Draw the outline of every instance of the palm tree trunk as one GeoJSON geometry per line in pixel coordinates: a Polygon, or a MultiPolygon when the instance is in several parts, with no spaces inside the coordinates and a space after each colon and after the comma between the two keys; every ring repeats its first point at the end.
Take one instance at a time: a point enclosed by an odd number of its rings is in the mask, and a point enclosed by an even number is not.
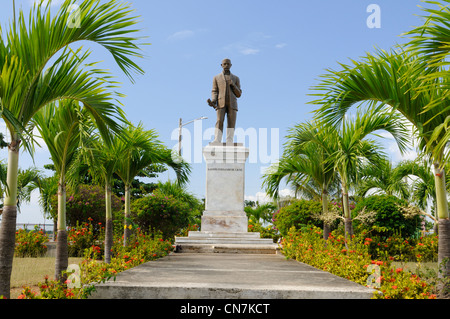
{"type": "Polygon", "coordinates": [[[353,234],[352,220],[350,211],[349,206],[349,199],[348,190],[347,186],[343,185],[342,189],[343,201],[344,217],[345,233],[345,237],[348,241],[352,239],[351,238],[353,234]]]}
{"type": "Polygon", "coordinates": [[[130,198],[131,200],[130,191],[130,185],[128,184],[126,185],[125,186],[125,212],[124,231],[124,238],[123,245],[125,246],[127,245],[127,241],[131,233],[131,225],[129,221],[130,215],[130,198]]]}
{"type": "Polygon", "coordinates": [[[55,274],[55,279],[64,282],[66,277],[61,273],[67,270],[68,264],[68,243],[67,239],[66,218],[66,186],[65,182],[64,177],[61,177],[58,187],[58,211],[57,234],[57,246],[56,251],[55,274]]]}
{"type": "MultiPolygon", "coordinates": [[[[328,213],[328,191],[325,189],[323,189],[322,194],[322,200],[323,214],[326,216],[328,213]]],[[[327,219],[325,217],[324,221],[323,232],[323,236],[324,240],[327,240],[329,236],[330,230],[330,225],[327,219]]]]}
{"type": "Polygon", "coordinates": [[[8,152],[7,186],[2,216],[0,231],[0,296],[2,295],[7,298],[10,298],[10,283],[15,246],[15,238],[17,214],[17,181],[18,173],[19,151],[20,140],[14,138],[9,147],[8,152]]]}
{"type": "Polygon", "coordinates": [[[436,205],[438,220],[438,230],[439,234],[438,239],[438,264],[440,268],[439,276],[440,280],[440,297],[444,298],[448,298],[450,291],[450,224],[446,189],[445,174],[445,170],[441,168],[439,163],[434,163],[435,173],[436,197],[436,205]]]}
{"type": "Polygon", "coordinates": [[[111,202],[112,190],[110,185],[107,181],[105,188],[106,195],[105,197],[106,213],[106,217],[105,240],[105,263],[110,263],[111,261],[111,251],[113,243],[113,232],[112,213],[111,202]]]}

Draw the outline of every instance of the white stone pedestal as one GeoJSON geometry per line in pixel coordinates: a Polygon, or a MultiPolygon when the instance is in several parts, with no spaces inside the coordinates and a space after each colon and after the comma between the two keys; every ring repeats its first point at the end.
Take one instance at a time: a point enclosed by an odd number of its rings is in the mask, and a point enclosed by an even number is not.
{"type": "Polygon", "coordinates": [[[201,231],[189,233],[188,237],[175,237],[175,243],[181,252],[209,252],[276,253],[278,245],[273,243],[272,239],[261,239],[259,233],[253,232],[248,233],[248,219],[244,210],[245,178],[245,163],[249,155],[249,150],[241,144],[210,144],[203,149],[203,153],[206,163],[206,187],[205,210],[202,216],[201,225],[201,231]]]}
{"type": "Polygon", "coordinates": [[[203,155],[206,161],[206,187],[205,210],[202,217],[201,230],[211,232],[247,232],[248,220],[244,210],[245,176],[245,164],[250,151],[241,144],[228,145],[222,144],[217,145],[209,145],[203,149],[203,155]]]}

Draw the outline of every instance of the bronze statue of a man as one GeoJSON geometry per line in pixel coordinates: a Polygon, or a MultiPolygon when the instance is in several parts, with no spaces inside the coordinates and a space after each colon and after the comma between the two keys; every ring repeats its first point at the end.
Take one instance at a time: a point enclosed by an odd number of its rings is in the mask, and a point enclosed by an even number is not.
{"type": "Polygon", "coordinates": [[[215,128],[215,137],[213,143],[222,143],[223,127],[225,116],[227,116],[227,127],[226,144],[233,143],[236,120],[238,108],[237,103],[237,99],[241,96],[242,92],[240,86],[240,79],[229,71],[232,65],[230,59],[224,59],[221,65],[224,71],[213,78],[212,98],[207,100],[209,105],[215,108],[217,115],[217,120],[215,128]]]}

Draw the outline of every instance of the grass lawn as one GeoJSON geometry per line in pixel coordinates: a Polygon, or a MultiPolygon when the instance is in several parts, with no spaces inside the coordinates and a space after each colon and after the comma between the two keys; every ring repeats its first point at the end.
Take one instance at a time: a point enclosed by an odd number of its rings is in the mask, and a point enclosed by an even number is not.
{"type": "MultiPolygon", "coordinates": [[[[55,257],[29,258],[18,258],[14,257],[11,279],[11,299],[16,299],[21,293],[23,286],[27,286],[38,292],[39,290],[37,286],[39,282],[44,282],[44,277],[48,274],[49,279],[53,279],[55,270],[55,257]]],[[[69,264],[79,264],[84,258],[69,258],[69,264]]]]}

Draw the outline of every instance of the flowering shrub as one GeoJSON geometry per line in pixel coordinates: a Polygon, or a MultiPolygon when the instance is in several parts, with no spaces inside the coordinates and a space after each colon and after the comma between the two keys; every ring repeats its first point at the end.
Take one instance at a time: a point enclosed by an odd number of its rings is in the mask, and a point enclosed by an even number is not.
{"type": "Polygon", "coordinates": [[[248,232],[259,232],[262,239],[263,238],[272,238],[276,243],[280,237],[278,230],[272,225],[266,226],[268,227],[263,227],[260,223],[256,222],[249,218],[248,223],[248,232]]]}
{"type": "Polygon", "coordinates": [[[39,284],[40,294],[32,291],[27,286],[23,290],[20,299],[82,299],[87,298],[93,288],[92,284],[105,281],[113,277],[120,272],[137,266],[145,262],[157,259],[167,255],[172,249],[172,243],[157,236],[143,233],[138,229],[130,239],[130,245],[123,247],[123,243],[120,239],[114,243],[113,252],[114,257],[111,259],[111,263],[107,264],[98,260],[101,256],[101,251],[99,246],[93,245],[85,250],[84,260],[80,263],[80,271],[79,275],[73,283],[69,275],[68,280],[64,283],[49,280],[47,275],[44,282],[39,284]],[[76,281],[80,282],[80,288],[70,288],[76,281]]]}
{"type": "Polygon", "coordinates": [[[368,246],[369,252],[373,259],[379,259],[405,262],[409,261],[416,262],[422,262],[427,261],[432,262],[437,261],[438,253],[438,236],[434,234],[423,236],[417,239],[412,238],[404,239],[399,234],[395,234],[385,239],[383,237],[375,236],[369,236],[369,232],[363,232],[360,234],[364,239],[364,245],[368,246]]]}
{"type": "Polygon", "coordinates": [[[121,240],[115,242],[112,250],[113,256],[110,264],[100,263],[96,261],[99,256],[99,250],[95,246],[90,248],[85,251],[85,258],[81,265],[82,281],[87,283],[100,281],[114,276],[119,272],[132,268],[146,262],[160,258],[168,254],[172,249],[172,243],[159,236],[155,236],[144,233],[138,229],[129,239],[129,244],[125,248],[121,240]]]}
{"type": "Polygon", "coordinates": [[[373,298],[402,299],[406,298],[425,299],[433,298],[437,297],[432,293],[436,288],[417,276],[405,271],[402,268],[392,269],[390,260],[373,260],[369,252],[369,248],[370,238],[363,238],[353,237],[351,241],[347,242],[343,236],[336,236],[332,233],[326,243],[322,237],[322,230],[315,227],[311,227],[300,232],[293,228],[291,228],[288,234],[281,242],[283,254],[289,257],[323,270],[363,285],[371,285],[383,294],[375,293],[373,298]],[[379,274],[374,277],[369,270],[374,267],[370,265],[378,266],[379,274]],[[374,278],[375,282],[370,281],[374,278]]]}
{"type": "Polygon", "coordinates": [[[98,233],[94,233],[94,228],[93,219],[89,217],[87,222],[81,224],[81,225],[77,222],[77,226],[68,228],[68,251],[70,257],[83,257],[85,249],[89,248],[94,245],[99,245],[103,248],[104,245],[99,243],[102,243],[104,238],[104,228],[101,223],[97,223],[98,233]]]}
{"type": "Polygon", "coordinates": [[[40,257],[44,255],[47,251],[47,247],[44,243],[48,242],[48,237],[42,230],[35,226],[34,230],[30,231],[22,229],[16,230],[16,238],[15,257],[40,257]]]}

